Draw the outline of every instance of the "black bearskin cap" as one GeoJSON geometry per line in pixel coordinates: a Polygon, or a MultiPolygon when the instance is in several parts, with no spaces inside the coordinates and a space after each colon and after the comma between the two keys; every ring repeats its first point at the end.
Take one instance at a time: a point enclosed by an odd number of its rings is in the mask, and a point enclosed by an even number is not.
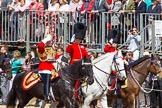
{"type": "Polygon", "coordinates": [[[111,29],[108,35],[108,38],[109,40],[112,39],[114,40],[111,42],[115,43],[119,43],[120,37],[120,33],[119,29],[118,29],[115,28],[111,29]]]}
{"type": "Polygon", "coordinates": [[[113,39],[116,38],[120,38],[120,31],[118,29],[114,28],[110,30],[108,34],[109,41],[112,37],[113,39]]]}
{"type": "Polygon", "coordinates": [[[74,26],[74,30],[75,38],[78,39],[79,39],[83,40],[85,38],[86,30],[86,25],[82,23],[76,23],[74,26]]]}
{"type": "Polygon", "coordinates": [[[114,38],[113,40],[113,44],[114,43],[118,44],[119,42],[118,38],[114,38]]]}

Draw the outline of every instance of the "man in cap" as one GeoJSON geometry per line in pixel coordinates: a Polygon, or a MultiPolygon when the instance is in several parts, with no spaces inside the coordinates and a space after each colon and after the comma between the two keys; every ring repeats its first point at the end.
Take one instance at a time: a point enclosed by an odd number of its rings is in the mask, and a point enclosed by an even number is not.
{"type": "MultiPolygon", "coordinates": [[[[82,23],[76,23],[74,26],[74,34],[75,38],[73,43],[72,44],[68,44],[66,48],[66,52],[69,53],[70,57],[71,57],[69,65],[70,64],[72,64],[77,61],[81,59],[86,56],[87,58],[88,56],[88,54],[85,47],[81,45],[80,44],[83,39],[84,39],[86,31],[86,26],[82,23]]],[[[78,92],[75,92],[74,97],[75,95],[75,99],[78,99],[78,92]]],[[[75,88],[76,89],[78,89],[78,85],[79,87],[78,83],[80,82],[76,81],[75,88]]]]}
{"type": "Polygon", "coordinates": [[[54,58],[55,53],[53,48],[52,45],[52,37],[49,33],[48,31],[47,33],[48,29],[45,34],[45,38],[40,42],[38,44],[37,53],[38,51],[38,56],[40,60],[40,62],[38,68],[40,74],[43,82],[44,84],[44,98],[47,102],[48,101],[50,100],[49,95],[49,88],[50,84],[49,84],[50,82],[51,70],[55,69],[54,68],[53,64],[54,58]]]}

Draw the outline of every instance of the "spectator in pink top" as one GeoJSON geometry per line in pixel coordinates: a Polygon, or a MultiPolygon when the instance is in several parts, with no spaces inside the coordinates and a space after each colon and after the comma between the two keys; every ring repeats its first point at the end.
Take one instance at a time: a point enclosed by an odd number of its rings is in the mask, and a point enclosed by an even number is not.
{"type": "Polygon", "coordinates": [[[70,6],[70,10],[69,8],[70,12],[72,12],[73,20],[75,20],[76,21],[78,16],[78,12],[80,9],[82,5],[82,1],[80,0],[71,0],[69,6],[70,6]]]}
{"type": "Polygon", "coordinates": [[[30,26],[31,30],[30,28],[30,34],[31,38],[29,39],[34,40],[35,40],[37,36],[38,39],[41,34],[43,35],[43,31],[42,30],[43,26],[42,22],[43,24],[43,18],[44,14],[43,13],[44,7],[42,3],[38,2],[36,1],[38,0],[32,0],[31,4],[29,6],[29,10],[31,10],[30,13],[30,26]]]}
{"type": "Polygon", "coordinates": [[[24,42],[25,41],[26,33],[26,13],[25,12],[28,8],[25,4],[25,0],[21,0],[20,2],[19,13],[19,20],[18,18],[19,22],[18,25],[19,23],[19,39],[16,41],[20,42],[24,42]]]}
{"type": "Polygon", "coordinates": [[[11,37],[16,37],[16,41],[18,38],[18,13],[20,5],[20,2],[18,0],[14,0],[14,2],[10,3],[12,4],[7,5],[8,10],[11,11],[11,15],[10,19],[11,25],[10,24],[11,28],[11,37]]]}

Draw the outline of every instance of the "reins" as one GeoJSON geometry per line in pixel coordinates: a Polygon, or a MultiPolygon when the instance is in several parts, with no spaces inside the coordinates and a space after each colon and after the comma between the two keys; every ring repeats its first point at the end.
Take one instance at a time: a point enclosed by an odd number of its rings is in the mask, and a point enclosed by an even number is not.
{"type": "MultiPolygon", "coordinates": [[[[103,82],[100,83],[96,77],[94,77],[94,78],[99,86],[100,86],[100,89],[101,87],[103,92],[101,93],[104,93],[106,91],[107,87],[107,85],[104,90],[104,87],[102,85],[104,84],[100,84],[103,82]]],[[[114,59],[113,60],[112,65],[114,62],[115,71],[121,73],[119,72],[126,69],[121,69],[121,71],[118,67],[115,59],[118,59],[116,58],[114,59]]],[[[107,73],[107,72],[102,70],[99,68],[94,64],[93,65],[94,67],[105,74],[109,75],[108,80],[109,78],[111,74],[112,73],[107,73]]],[[[113,90],[117,87],[112,88],[114,89],[110,89],[113,90]]],[[[119,57],[118,58],[122,58],[120,57],[119,57]]],[[[118,77],[118,76],[117,75],[117,77],[118,77]]],[[[102,94],[101,95],[102,97],[102,94]]]]}
{"type": "MultiPolygon", "coordinates": [[[[119,72],[124,70],[126,69],[121,69],[120,71],[115,60],[114,59],[112,63],[116,64],[115,65],[115,69],[117,69],[114,71],[119,72]]],[[[107,72],[102,70],[99,68],[94,64],[91,65],[93,66],[100,71],[106,74],[111,75],[111,73],[107,73],[107,72]]],[[[118,58],[120,58],[119,56],[118,58]]]]}
{"type": "MultiPolygon", "coordinates": [[[[152,83],[152,86],[151,89],[150,88],[144,88],[139,83],[135,77],[134,74],[133,74],[132,69],[130,69],[130,73],[136,83],[138,85],[143,92],[148,93],[152,92],[152,91],[159,91],[162,92],[162,90],[153,89],[154,88],[154,82],[155,81],[154,78],[153,78],[153,83],[152,83]],[[149,90],[149,91],[146,91],[146,90],[149,90]]],[[[136,71],[139,74],[143,75],[147,77],[146,75],[139,73],[139,71],[136,70],[133,70],[136,71]]],[[[157,70],[155,67],[154,64],[152,64],[156,72],[157,70]]],[[[153,76],[153,77],[155,77],[153,76]]],[[[149,71],[149,70],[148,71],[149,71]]]]}
{"type": "MultiPolygon", "coordinates": [[[[143,76],[147,77],[148,76],[142,73],[139,73],[141,72],[136,69],[130,68],[133,70],[137,73],[143,76]]],[[[140,66],[141,68],[144,64],[141,66],[140,66]]],[[[149,59],[148,58],[148,60],[149,60],[149,59]]]]}
{"type": "Polygon", "coordinates": [[[144,90],[146,89],[142,87],[137,80],[134,75],[132,71],[132,69],[130,69],[130,73],[136,83],[140,88],[143,92],[148,93],[152,92],[153,90],[154,84],[154,80],[153,78],[153,83],[151,89],[148,91],[144,90]]]}
{"type": "Polygon", "coordinates": [[[104,71],[99,68],[94,64],[93,66],[100,71],[106,74],[110,75],[111,74],[104,71]]]}

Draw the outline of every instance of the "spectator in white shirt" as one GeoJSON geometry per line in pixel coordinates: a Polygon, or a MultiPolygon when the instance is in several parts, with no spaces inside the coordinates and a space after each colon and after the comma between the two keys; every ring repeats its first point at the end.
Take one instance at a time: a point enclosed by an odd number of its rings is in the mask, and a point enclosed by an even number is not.
{"type": "Polygon", "coordinates": [[[68,0],[59,0],[60,5],[61,5],[59,9],[60,12],[66,12],[70,11],[70,7],[67,1],[68,0]]]}
{"type": "Polygon", "coordinates": [[[129,45],[127,49],[129,50],[127,51],[132,51],[133,53],[134,60],[137,60],[139,57],[139,47],[141,39],[141,36],[139,35],[138,34],[137,28],[135,27],[134,26],[132,31],[129,31],[128,36],[126,42],[130,44],[129,45]]]}

